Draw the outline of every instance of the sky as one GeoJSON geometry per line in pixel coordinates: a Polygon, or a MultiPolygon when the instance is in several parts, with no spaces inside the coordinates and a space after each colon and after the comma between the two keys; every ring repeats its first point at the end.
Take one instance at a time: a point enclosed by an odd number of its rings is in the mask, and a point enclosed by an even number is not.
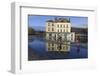
{"type": "Polygon", "coordinates": [[[71,27],[87,27],[88,23],[88,17],[72,16],[54,16],[40,15],[28,15],[28,26],[31,27],[37,31],[45,31],[46,21],[49,20],[54,20],[56,18],[64,18],[69,19],[70,18],[71,23],[71,27]]]}

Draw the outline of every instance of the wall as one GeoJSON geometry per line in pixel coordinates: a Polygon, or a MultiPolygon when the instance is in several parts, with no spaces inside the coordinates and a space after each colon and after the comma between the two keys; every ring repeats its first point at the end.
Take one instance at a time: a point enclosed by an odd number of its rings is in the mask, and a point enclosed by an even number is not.
{"type": "MultiPolygon", "coordinates": [[[[0,11],[1,9],[0,14],[0,76],[12,76],[14,75],[8,72],[10,68],[10,56],[11,50],[10,52],[11,48],[10,49],[11,45],[11,39],[10,41],[11,37],[10,38],[11,34],[11,14],[10,9],[11,11],[10,4],[10,3],[14,1],[21,2],[27,2],[31,3],[32,2],[38,5],[42,5],[43,4],[49,7],[50,6],[55,5],[53,6],[63,7],[68,5],[85,6],[93,6],[97,7],[98,11],[97,12],[97,21],[98,21],[96,25],[95,24],[96,28],[97,36],[95,39],[95,41],[94,45],[96,42],[97,46],[97,47],[94,48],[99,51],[96,52],[96,58],[95,56],[97,63],[96,61],[97,65],[96,63],[97,68],[85,69],[86,68],[82,69],[77,69],[69,70],[71,69],[67,70],[58,72],[50,72],[42,73],[36,74],[38,73],[32,74],[25,74],[22,76],[32,76],[30,75],[39,76],[56,76],[54,75],[59,76],[81,76],[79,75],[84,76],[91,76],[89,75],[94,76],[94,75],[96,76],[100,76],[100,72],[99,74],[100,68],[100,58],[99,60],[100,56],[99,58],[100,54],[99,56],[100,52],[99,48],[100,36],[100,26],[96,26],[99,25],[100,25],[100,21],[99,23],[100,17],[100,4],[99,0],[1,0],[0,3],[0,11]]],[[[17,76],[19,76],[18,74],[17,76]]]]}

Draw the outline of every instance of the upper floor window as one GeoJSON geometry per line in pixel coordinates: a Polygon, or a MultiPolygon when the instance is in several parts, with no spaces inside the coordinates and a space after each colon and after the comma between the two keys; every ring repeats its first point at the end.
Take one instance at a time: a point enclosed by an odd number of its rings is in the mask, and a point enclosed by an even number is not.
{"type": "Polygon", "coordinates": [[[51,25],[54,26],[54,24],[51,25]]]}
{"type": "Polygon", "coordinates": [[[62,27],[62,23],[60,26],[62,27]]]}
{"type": "Polygon", "coordinates": [[[62,26],[65,28],[65,25],[62,26]]]}
{"type": "Polygon", "coordinates": [[[59,24],[57,26],[59,29],[59,24]]]}
{"type": "Polygon", "coordinates": [[[52,31],[54,31],[54,28],[52,28],[52,31]]]}

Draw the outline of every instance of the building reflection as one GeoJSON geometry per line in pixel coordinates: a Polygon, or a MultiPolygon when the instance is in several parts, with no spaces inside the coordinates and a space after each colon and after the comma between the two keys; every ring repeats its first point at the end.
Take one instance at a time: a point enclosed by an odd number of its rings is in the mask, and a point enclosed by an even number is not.
{"type": "Polygon", "coordinates": [[[64,52],[69,52],[70,50],[70,45],[69,47],[70,43],[70,42],[65,41],[64,37],[62,40],[59,36],[59,38],[55,37],[57,38],[51,37],[46,36],[46,50],[49,51],[57,51],[61,52],[59,51],[64,52]]]}
{"type": "Polygon", "coordinates": [[[51,41],[47,42],[46,43],[46,50],[49,51],[64,52],[69,52],[70,50],[70,49],[69,43],[70,45],[69,41],[67,44],[67,42],[61,43],[57,42],[59,43],[53,42],[49,42],[51,41]]]}
{"type": "Polygon", "coordinates": [[[74,38],[70,36],[74,36],[72,35],[67,33],[67,36],[66,33],[59,33],[51,32],[53,33],[49,32],[51,33],[46,33],[46,38],[45,36],[46,40],[46,47],[47,51],[54,51],[61,52],[59,51],[64,52],[69,52],[70,50],[70,42],[73,42],[74,40],[74,38]]]}
{"type": "Polygon", "coordinates": [[[75,33],[70,33],[66,32],[68,33],[64,33],[52,32],[47,32],[46,35],[46,40],[58,41],[56,42],[60,41],[58,42],[66,42],[64,41],[70,42],[74,42],[75,40],[75,33]]]}

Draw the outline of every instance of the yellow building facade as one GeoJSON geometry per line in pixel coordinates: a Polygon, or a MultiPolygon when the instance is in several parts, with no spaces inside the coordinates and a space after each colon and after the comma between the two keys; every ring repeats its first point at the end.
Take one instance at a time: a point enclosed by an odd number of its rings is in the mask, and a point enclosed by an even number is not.
{"type": "Polygon", "coordinates": [[[73,32],[71,32],[71,24],[70,19],[60,18],[56,18],[53,20],[48,20],[46,23],[46,38],[48,41],[46,43],[47,51],[58,51],[69,52],[70,50],[70,45],[69,47],[70,43],[70,42],[74,42],[75,38],[75,33],[73,32]]]}
{"type": "Polygon", "coordinates": [[[69,23],[63,22],[65,23],[57,22],[47,22],[46,27],[46,32],[71,32],[71,24],[69,23]]]}
{"type": "Polygon", "coordinates": [[[54,40],[59,41],[59,40],[63,41],[67,40],[65,41],[72,41],[73,42],[75,38],[75,33],[73,32],[71,32],[71,24],[70,19],[60,18],[56,18],[53,20],[48,20],[46,24],[46,39],[54,40]]]}

